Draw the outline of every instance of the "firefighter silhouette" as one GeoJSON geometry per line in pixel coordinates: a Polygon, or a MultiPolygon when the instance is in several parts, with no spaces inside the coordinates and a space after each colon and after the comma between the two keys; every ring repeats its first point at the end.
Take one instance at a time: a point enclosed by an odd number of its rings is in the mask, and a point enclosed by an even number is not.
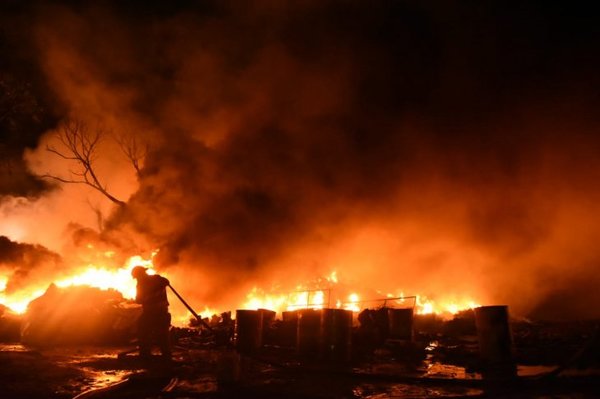
{"type": "Polygon", "coordinates": [[[140,357],[145,358],[150,357],[153,344],[156,344],[160,349],[162,356],[167,359],[171,359],[171,353],[169,339],[169,330],[171,322],[171,316],[168,310],[169,304],[167,299],[166,288],[170,283],[167,279],[158,275],[151,275],[147,274],[147,268],[141,266],[137,266],[132,269],[132,277],[137,280],[136,302],[142,305],[142,314],[138,322],[138,329],[139,351],[140,357]]]}

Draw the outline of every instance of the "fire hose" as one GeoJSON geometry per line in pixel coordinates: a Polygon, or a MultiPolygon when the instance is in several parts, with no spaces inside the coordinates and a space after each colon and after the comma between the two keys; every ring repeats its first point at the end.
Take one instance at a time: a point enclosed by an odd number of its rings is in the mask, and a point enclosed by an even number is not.
{"type": "Polygon", "coordinates": [[[213,332],[213,330],[208,323],[204,320],[203,320],[201,316],[197,314],[194,310],[184,299],[170,284],[168,286],[177,297],[185,306],[200,323],[208,330],[212,332],[213,332]]]}

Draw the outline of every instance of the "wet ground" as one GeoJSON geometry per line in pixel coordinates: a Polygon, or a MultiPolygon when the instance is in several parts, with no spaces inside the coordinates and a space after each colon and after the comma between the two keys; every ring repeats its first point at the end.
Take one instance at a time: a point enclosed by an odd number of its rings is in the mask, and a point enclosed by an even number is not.
{"type": "Polygon", "coordinates": [[[459,366],[427,359],[411,364],[389,360],[384,354],[366,364],[347,366],[317,362],[299,362],[292,357],[279,356],[275,353],[264,353],[259,357],[240,356],[230,349],[198,348],[177,348],[172,364],[166,364],[157,358],[145,363],[132,354],[119,358],[118,354],[128,348],[119,347],[105,348],[86,347],[39,350],[18,345],[0,345],[0,398],[29,399],[97,398],[255,398],[354,398],[358,399],[409,398],[461,398],[480,397],[585,399],[600,397],[598,370],[566,370],[562,376],[543,379],[555,368],[551,366],[519,366],[519,378],[508,381],[488,383],[478,374],[459,366]],[[120,381],[127,381],[112,389],[120,381]]]}
{"type": "Polygon", "coordinates": [[[119,348],[70,348],[38,349],[14,344],[16,345],[0,345],[0,398],[71,398],[85,390],[100,388],[113,384],[125,378],[132,373],[139,371],[138,367],[125,367],[113,363],[119,348]],[[104,361],[106,367],[98,367],[104,361]]]}

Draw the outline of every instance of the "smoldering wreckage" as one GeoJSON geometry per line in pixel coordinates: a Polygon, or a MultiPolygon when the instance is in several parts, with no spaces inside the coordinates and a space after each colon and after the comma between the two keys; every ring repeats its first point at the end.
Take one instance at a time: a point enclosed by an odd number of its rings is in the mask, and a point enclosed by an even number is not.
{"type": "Polygon", "coordinates": [[[313,398],[448,397],[533,397],[588,398],[597,394],[600,362],[599,322],[535,322],[511,319],[507,306],[483,306],[459,312],[448,321],[435,314],[416,314],[412,305],[397,307],[397,301],[384,299],[377,305],[354,312],[347,309],[307,306],[278,313],[268,309],[239,309],[202,319],[176,290],[171,300],[181,300],[193,315],[187,327],[171,327],[173,358],[170,363],[157,356],[143,360],[138,357],[135,345],[135,325],[141,312],[139,306],[116,291],[82,286],[63,288],[51,284],[44,294],[30,303],[25,315],[16,315],[7,308],[1,308],[0,329],[2,369],[3,397],[18,398],[99,398],[286,397],[313,398]],[[56,303],[69,303],[69,308],[57,307],[56,303]]]}

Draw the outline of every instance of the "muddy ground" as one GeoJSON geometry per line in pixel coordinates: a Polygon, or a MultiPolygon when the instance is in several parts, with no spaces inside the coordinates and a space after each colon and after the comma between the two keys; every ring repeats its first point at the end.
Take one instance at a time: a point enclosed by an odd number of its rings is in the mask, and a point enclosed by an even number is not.
{"type": "Polygon", "coordinates": [[[477,342],[472,335],[453,334],[450,330],[444,335],[420,334],[417,338],[418,346],[412,347],[389,344],[366,357],[348,364],[327,364],[317,360],[299,361],[292,350],[272,347],[252,356],[240,356],[232,348],[216,347],[213,343],[188,337],[181,339],[175,348],[173,363],[164,363],[159,357],[143,362],[133,354],[119,358],[118,354],[131,347],[82,347],[33,348],[18,344],[0,344],[0,398],[13,399],[27,398],[32,399],[101,398],[306,398],[355,399],[480,397],[515,398],[558,398],[583,399],[600,397],[600,376],[599,351],[597,343],[587,346],[598,326],[597,322],[560,324],[516,324],[512,326],[518,367],[518,377],[506,380],[491,381],[484,379],[477,366],[477,342]],[[109,388],[121,381],[126,381],[115,388],[109,388]]]}

